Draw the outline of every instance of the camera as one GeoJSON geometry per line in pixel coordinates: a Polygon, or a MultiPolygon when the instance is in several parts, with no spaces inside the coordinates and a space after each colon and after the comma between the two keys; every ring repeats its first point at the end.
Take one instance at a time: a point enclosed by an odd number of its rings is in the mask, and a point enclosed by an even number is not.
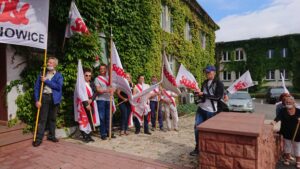
{"type": "Polygon", "coordinates": [[[201,96],[200,97],[198,92],[194,92],[194,103],[197,104],[205,102],[205,97],[201,96]]]}

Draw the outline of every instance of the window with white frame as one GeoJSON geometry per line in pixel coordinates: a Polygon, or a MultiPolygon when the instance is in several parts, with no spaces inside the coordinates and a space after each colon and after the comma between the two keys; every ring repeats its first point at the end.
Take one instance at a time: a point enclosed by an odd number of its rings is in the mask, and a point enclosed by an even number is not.
{"type": "Polygon", "coordinates": [[[231,72],[227,71],[223,71],[223,80],[227,81],[230,80],[231,80],[231,72]]]}
{"type": "Polygon", "coordinates": [[[245,60],[245,54],[243,49],[236,49],[235,52],[235,60],[238,61],[245,60]]]}
{"type": "Polygon", "coordinates": [[[275,80],[275,71],[273,70],[269,70],[268,72],[267,70],[266,79],[267,80],[275,80]]]}
{"type": "Polygon", "coordinates": [[[236,79],[240,78],[240,77],[242,74],[242,72],[240,71],[238,71],[235,73],[236,79]]]}
{"type": "Polygon", "coordinates": [[[274,49],[269,49],[267,53],[267,57],[270,59],[274,57],[274,49]]]}
{"type": "Polygon", "coordinates": [[[229,52],[227,51],[222,51],[222,61],[225,62],[229,61],[230,57],[229,56],[229,52]]]}
{"type": "Polygon", "coordinates": [[[161,13],[160,22],[161,28],[165,31],[170,33],[172,28],[171,27],[172,23],[171,23],[172,21],[171,16],[171,12],[168,7],[169,6],[163,5],[161,5],[161,13]]]}
{"type": "Polygon", "coordinates": [[[175,56],[169,55],[167,56],[169,63],[170,67],[174,75],[175,72],[176,66],[176,61],[174,57],[175,56]]]}
{"type": "Polygon", "coordinates": [[[201,46],[204,50],[206,47],[206,33],[202,31],[200,31],[200,38],[201,42],[201,46]]]}
{"type": "Polygon", "coordinates": [[[282,51],[282,57],[285,58],[287,57],[287,48],[283,48],[282,51]]]}
{"type": "Polygon", "coordinates": [[[288,73],[285,69],[281,69],[280,72],[280,81],[282,79],[281,74],[282,74],[285,80],[288,80],[289,76],[288,78],[288,73]]]}
{"type": "Polygon", "coordinates": [[[186,22],[185,31],[185,39],[189,41],[191,41],[192,40],[191,27],[190,23],[186,22]]]}

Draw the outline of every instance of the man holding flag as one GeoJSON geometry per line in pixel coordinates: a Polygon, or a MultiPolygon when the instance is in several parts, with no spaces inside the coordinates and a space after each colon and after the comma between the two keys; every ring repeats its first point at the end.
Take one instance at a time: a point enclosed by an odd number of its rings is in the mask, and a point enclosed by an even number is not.
{"type": "Polygon", "coordinates": [[[40,113],[37,132],[37,137],[35,141],[33,141],[33,146],[35,147],[39,146],[42,142],[46,125],[47,122],[49,129],[49,133],[47,139],[53,142],[58,142],[58,140],[55,136],[56,122],[56,116],[59,110],[59,107],[62,97],[63,78],[62,74],[56,71],[55,69],[58,64],[57,58],[53,57],[49,57],[47,63],[47,71],[45,76],[39,75],[36,81],[34,88],[34,92],[35,106],[40,109],[40,113]],[[41,84],[43,82],[45,85],[42,92],[42,98],[43,98],[42,102],[39,101],[41,84]]]}
{"type": "MultiPolygon", "coordinates": [[[[96,98],[100,121],[100,135],[102,140],[106,140],[109,135],[110,114],[110,95],[113,95],[115,89],[110,87],[109,81],[109,77],[107,75],[107,67],[105,64],[101,64],[100,67],[100,74],[97,78],[96,76],[95,82],[96,90],[98,94],[96,98]]],[[[115,138],[114,134],[113,136],[112,134],[112,138],[115,138]]]]}
{"type": "Polygon", "coordinates": [[[195,123],[194,127],[195,133],[195,138],[196,144],[195,149],[191,152],[190,153],[191,156],[195,156],[199,154],[199,134],[197,128],[197,126],[215,115],[217,111],[217,102],[221,99],[223,98],[224,92],[224,86],[223,84],[220,80],[216,79],[215,80],[216,68],[213,66],[208,65],[204,70],[204,72],[206,75],[207,79],[202,83],[201,87],[201,91],[199,90],[195,92],[195,95],[199,97],[199,99],[194,101],[199,105],[195,118],[195,123]]]}

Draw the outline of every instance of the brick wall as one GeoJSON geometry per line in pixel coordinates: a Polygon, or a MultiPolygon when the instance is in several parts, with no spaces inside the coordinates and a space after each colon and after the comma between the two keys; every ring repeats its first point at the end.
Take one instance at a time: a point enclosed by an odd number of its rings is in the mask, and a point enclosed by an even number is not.
{"type": "MultiPolygon", "coordinates": [[[[243,127],[239,130],[239,124],[235,124],[234,122],[230,123],[230,127],[226,128],[227,125],[220,125],[219,120],[223,119],[217,116],[216,120],[212,120],[204,125],[199,127],[199,147],[200,151],[199,160],[199,168],[202,169],[268,169],[275,168],[276,163],[279,157],[281,141],[280,137],[274,134],[272,126],[261,123],[261,129],[257,130],[259,134],[255,135],[252,135],[246,132],[245,131],[244,136],[242,132],[237,132],[242,130],[246,131],[247,127],[243,127]],[[231,133],[230,129],[234,129],[231,133]],[[218,125],[221,126],[218,129],[218,125]],[[220,130],[222,128],[225,130],[220,130]]],[[[227,115],[224,119],[229,119],[227,115]]]]}

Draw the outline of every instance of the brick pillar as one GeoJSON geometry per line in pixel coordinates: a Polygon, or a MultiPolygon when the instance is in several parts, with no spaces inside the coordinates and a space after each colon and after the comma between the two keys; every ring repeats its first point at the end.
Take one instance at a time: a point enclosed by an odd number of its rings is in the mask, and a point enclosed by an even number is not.
{"type": "Polygon", "coordinates": [[[204,169],[258,169],[275,168],[275,166],[278,156],[275,155],[277,150],[276,143],[276,138],[274,135],[271,126],[263,125],[264,116],[258,116],[246,114],[226,113],[221,113],[198,126],[199,132],[199,147],[200,151],[199,162],[199,168],[204,169]]]}

